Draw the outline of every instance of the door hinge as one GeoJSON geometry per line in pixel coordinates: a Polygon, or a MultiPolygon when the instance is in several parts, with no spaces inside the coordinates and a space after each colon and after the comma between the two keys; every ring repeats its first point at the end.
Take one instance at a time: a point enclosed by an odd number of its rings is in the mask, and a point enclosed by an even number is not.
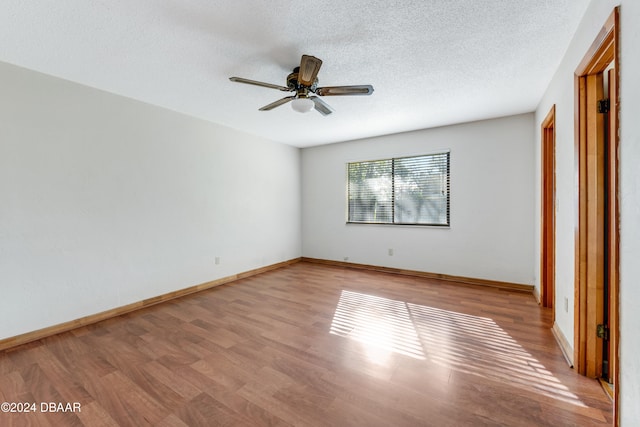
{"type": "Polygon", "coordinates": [[[605,114],[609,112],[610,110],[610,100],[608,99],[602,99],[604,100],[599,100],[597,103],[597,109],[598,113],[605,114]]]}
{"type": "Polygon", "coordinates": [[[601,339],[608,340],[609,338],[609,328],[606,326],[602,324],[598,324],[596,333],[598,338],[603,338],[601,339]]]}

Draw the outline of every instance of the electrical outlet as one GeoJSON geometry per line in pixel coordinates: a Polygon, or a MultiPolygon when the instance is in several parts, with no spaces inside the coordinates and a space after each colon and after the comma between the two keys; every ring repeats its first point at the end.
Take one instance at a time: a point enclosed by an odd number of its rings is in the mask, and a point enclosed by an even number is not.
{"type": "Polygon", "coordinates": [[[388,254],[389,256],[393,256],[394,254],[394,250],[391,248],[388,249],[388,254]]]}
{"type": "Polygon", "coordinates": [[[220,257],[215,257],[215,264],[218,265],[220,264],[220,257]]]}
{"type": "Polygon", "coordinates": [[[566,297],[564,297],[564,306],[565,312],[569,313],[568,312],[569,305],[568,302],[568,298],[566,297]]]}

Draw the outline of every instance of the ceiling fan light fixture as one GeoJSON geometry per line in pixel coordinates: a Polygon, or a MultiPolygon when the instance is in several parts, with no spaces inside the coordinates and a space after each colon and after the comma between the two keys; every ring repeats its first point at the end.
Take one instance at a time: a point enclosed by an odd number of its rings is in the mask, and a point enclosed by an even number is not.
{"type": "Polygon", "coordinates": [[[298,112],[303,113],[307,113],[311,111],[314,107],[314,103],[311,99],[304,97],[300,97],[292,100],[291,103],[292,109],[298,112]]]}

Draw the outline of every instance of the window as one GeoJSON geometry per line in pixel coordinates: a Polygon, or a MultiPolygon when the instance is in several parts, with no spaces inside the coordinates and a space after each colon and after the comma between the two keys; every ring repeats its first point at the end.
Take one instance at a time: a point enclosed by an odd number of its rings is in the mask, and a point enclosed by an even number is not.
{"type": "Polygon", "coordinates": [[[449,183],[450,153],[445,152],[420,156],[348,163],[348,222],[352,223],[450,226],[450,187],[449,183]]]}

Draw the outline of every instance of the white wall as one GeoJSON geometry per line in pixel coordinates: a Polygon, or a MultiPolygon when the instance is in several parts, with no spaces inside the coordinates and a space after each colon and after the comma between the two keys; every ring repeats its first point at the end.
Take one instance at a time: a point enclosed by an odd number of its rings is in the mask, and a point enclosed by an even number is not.
{"type": "MultiPolygon", "coordinates": [[[[640,421],[640,346],[640,311],[640,287],[637,282],[640,275],[640,190],[640,104],[640,56],[637,52],[640,45],[640,3],[636,0],[592,0],[569,48],[537,110],[535,119],[536,135],[536,224],[539,224],[540,188],[540,125],[552,104],[556,103],[557,183],[556,196],[558,207],[557,213],[556,272],[556,298],[561,301],[566,296],[569,300],[569,311],[565,312],[562,304],[556,305],[556,322],[570,343],[573,343],[574,242],[575,212],[574,202],[576,195],[574,181],[575,168],[574,147],[574,71],[615,6],[621,3],[620,41],[620,99],[621,105],[620,128],[620,294],[620,421],[622,426],[636,426],[640,421]]],[[[539,242],[536,240],[535,256],[539,259],[539,242]]],[[[540,285],[537,277],[536,286],[540,285]]]]}
{"type": "Polygon", "coordinates": [[[640,56],[637,51],[640,44],[640,2],[636,0],[623,0],[621,7],[621,19],[620,100],[622,110],[620,120],[620,197],[621,201],[620,224],[621,229],[620,250],[620,355],[621,369],[620,392],[621,400],[620,411],[621,426],[632,426],[640,424],[640,270],[640,106],[640,56]]]}
{"type": "Polygon", "coordinates": [[[0,62],[0,244],[0,339],[6,338],[240,272],[301,256],[300,188],[300,149],[266,141],[197,119],[23,69],[0,62]],[[220,257],[220,265],[214,265],[215,257],[220,257]]]}
{"type": "Polygon", "coordinates": [[[303,149],[302,156],[303,190],[303,256],[342,261],[347,257],[349,262],[525,284],[533,284],[533,188],[533,114],[510,117],[303,149]],[[346,224],[346,162],[430,153],[443,149],[451,149],[451,228],[406,226],[346,224]],[[394,256],[387,255],[390,248],[394,249],[394,256]]]}

